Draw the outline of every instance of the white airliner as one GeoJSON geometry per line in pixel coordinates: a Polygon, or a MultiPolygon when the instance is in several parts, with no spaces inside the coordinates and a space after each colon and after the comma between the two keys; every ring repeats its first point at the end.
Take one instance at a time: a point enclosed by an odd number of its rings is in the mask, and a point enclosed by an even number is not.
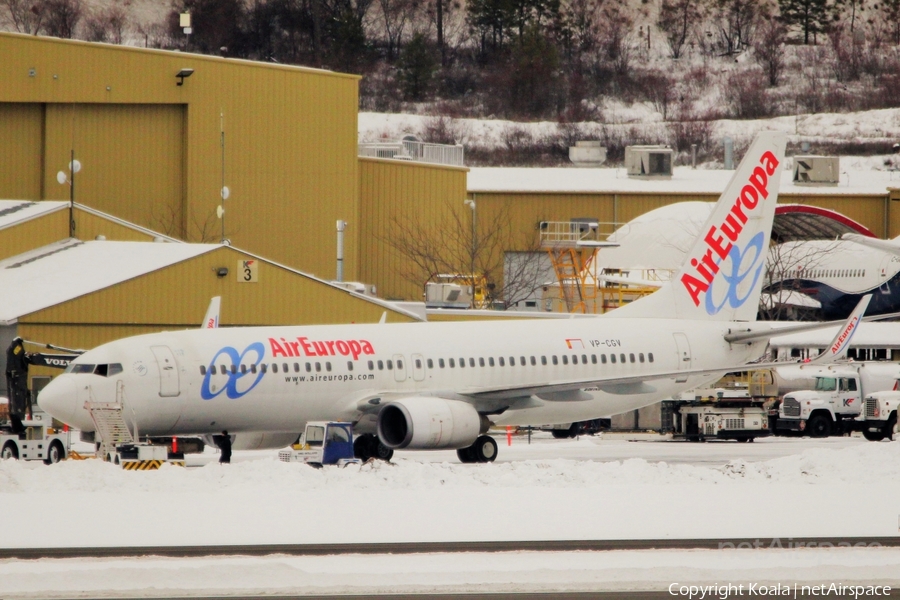
{"type": "MultiPolygon", "coordinates": [[[[793,239],[772,245],[769,250],[766,282],[760,307],[772,315],[784,307],[792,307],[800,313],[823,319],[845,319],[864,295],[873,294],[868,315],[881,315],[900,311],[900,239],[884,240],[848,232],[840,239],[793,239]]],[[[668,280],[670,272],[677,271],[686,250],[711,209],[709,202],[683,202],[656,209],[624,225],[608,238],[618,246],[599,252],[599,281],[622,285],[658,287],[668,280]]],[[[795,206],[781,205],[775,213],[802,214],[795,206]]]]}
{"type": "Polygon", "coordinates": [[[641,407],[712,380],[759,357],[774,332],[769,323],[755,321],[785,148],[785,135],[773,132],[758,135],[710,216],[678,276],[655,293],[598,318],[477,322],[215,328],[143,335],[107,343],[80,356],[39,394],[39,405],[55,418],[88,432],[95,428],[84,406],[86,401],[114,402],[117,386],[124,388],[124,414],[147,436],[236,432],[235,447],[282,447],[294,441],[308,420],[351,420],[360,435],[354,447],[362,457],[389,456],[393,449],[456,449],[462,462],[487,462],[496,458],[497,444],[485,434],[491,424],[531,425],[579,421],[606,416],[641,407]]]}

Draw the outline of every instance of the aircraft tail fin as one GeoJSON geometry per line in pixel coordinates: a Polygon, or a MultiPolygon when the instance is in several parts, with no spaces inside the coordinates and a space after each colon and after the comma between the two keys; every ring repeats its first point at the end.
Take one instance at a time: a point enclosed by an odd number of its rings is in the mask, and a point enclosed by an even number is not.
{"type": "Polygon", "coordinates": [[[866,310],[872,297],[872,294],[867,294],[861,298],[861,300],[845,322],[827,348],[817,357],[809,362],[812,364],[829,364],[837,361],[845,357],[850,346],[850,341],[857,331],[866,310]]]}
{"type": "Polygon", "coordinates": [[[217,328],[219,324],[219,319],[221,296],[211,297],[211,301],[201,326],[202,329],[208,329],[217,328]]]}
{"type": "Polygon", "coordinates": [[[757,135],[700,232],[679,273],[658,291],[610,313],[609,317],[646,317],[728,321],[754,321],[758,312],[759,296],[762,288],[787,138],[783,133],[771,131],[757,135]]]}

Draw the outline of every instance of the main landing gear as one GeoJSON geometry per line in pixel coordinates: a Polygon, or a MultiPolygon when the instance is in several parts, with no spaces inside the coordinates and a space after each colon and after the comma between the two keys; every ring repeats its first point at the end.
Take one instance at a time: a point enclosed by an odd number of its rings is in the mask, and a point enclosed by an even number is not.
{"type": "Polygon", "coordinates": [[[353,445],[354,452],[354,456],[364,462],[371,458],[375,458],[388,461],[393,457],[393,449],[386,446],[373,434],[363,434],[358,436],[353,445]]]}
{"type": "Polygon", "coordinates": [[[497,444],[491,436],[483,435],[476,439],[475,443],[471,446],[457,450],[457,454],[460,461],[464,463],[470,463],[481,462],[479,463],[493,462],[497,456],[498,450],[497,444]]]}

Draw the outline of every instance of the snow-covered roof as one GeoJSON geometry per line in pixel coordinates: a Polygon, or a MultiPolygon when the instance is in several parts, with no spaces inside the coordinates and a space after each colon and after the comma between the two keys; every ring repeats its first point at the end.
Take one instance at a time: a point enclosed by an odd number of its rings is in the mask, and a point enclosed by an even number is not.
{"type": "Polygon", "coordinates": [[[221,246],[211,244],[182,244],[142,242],[91,241],[66,240],[0,261],[0,324],[8,324],[23,316],[207,253],[221,246]]]}
{"type": "Polygon", "coordinates": [[[2,229],[64,208],[69,203],[60,201],[42,201],[38,202],[22,200],[0,200],[0,229],[2,229]]]}
{"type": "MultiPolygon", "coordinates": [[[[637,193],[672,194],[721,194],[735,171],[694,169],[686,167],[675,167],[672,178],[650,179],[629,178],[624,168],[522,168],[474,167],[469,170],[467,187],[470,193],[637,193]]],[[[786,170],[782,172],[780,194],[788,195],[886,195],[888,187],[900,187],[900,174],[892,171],[846,171],[841,173],[839,183],[835,186],[820,185],[814,186],[793,184],[793,171],[786,170]]]]}
{"type": "MultiPolygon", "coordinates": [[[[42,201],[38,202],[23,200],[0,200],[0,230],[67,208],[70,203],[63,201],[42,201]]],[[[176,243],[182,243],[180,240],[135,224],[88,206],[75,203],[74,207],[78,211],[82,211],[102,218],[123,227],[143,233],[149,237],[158,238],[164,241],[176,243]]]]}

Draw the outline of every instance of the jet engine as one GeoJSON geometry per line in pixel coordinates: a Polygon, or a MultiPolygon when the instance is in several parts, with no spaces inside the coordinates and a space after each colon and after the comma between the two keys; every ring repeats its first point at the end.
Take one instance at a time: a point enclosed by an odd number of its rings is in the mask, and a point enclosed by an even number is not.
{"type": "MultiPolygon", "coordinates": [[[[299,433],[243,432],[242,433],[232,434],[232,450],[255,450],[278,449],[284,448],[294,443],[299,437],[299,433]]],[[[202,437],[206,443],[212,447],[216,447],[211,435],[206,435],[202,437]]]]}
{"type": "Polygon", "coordinates": [[[388,403],[379,412],[377,420],[377,430],[380,441],[386,446],[393,449],[440,449],[444,448],[457,449],[471,446],[479,435],[487,430],[490,424],[487,418],[480,415],[473,406],[464,402],[434,397],[410,397],[388,403]]]}

